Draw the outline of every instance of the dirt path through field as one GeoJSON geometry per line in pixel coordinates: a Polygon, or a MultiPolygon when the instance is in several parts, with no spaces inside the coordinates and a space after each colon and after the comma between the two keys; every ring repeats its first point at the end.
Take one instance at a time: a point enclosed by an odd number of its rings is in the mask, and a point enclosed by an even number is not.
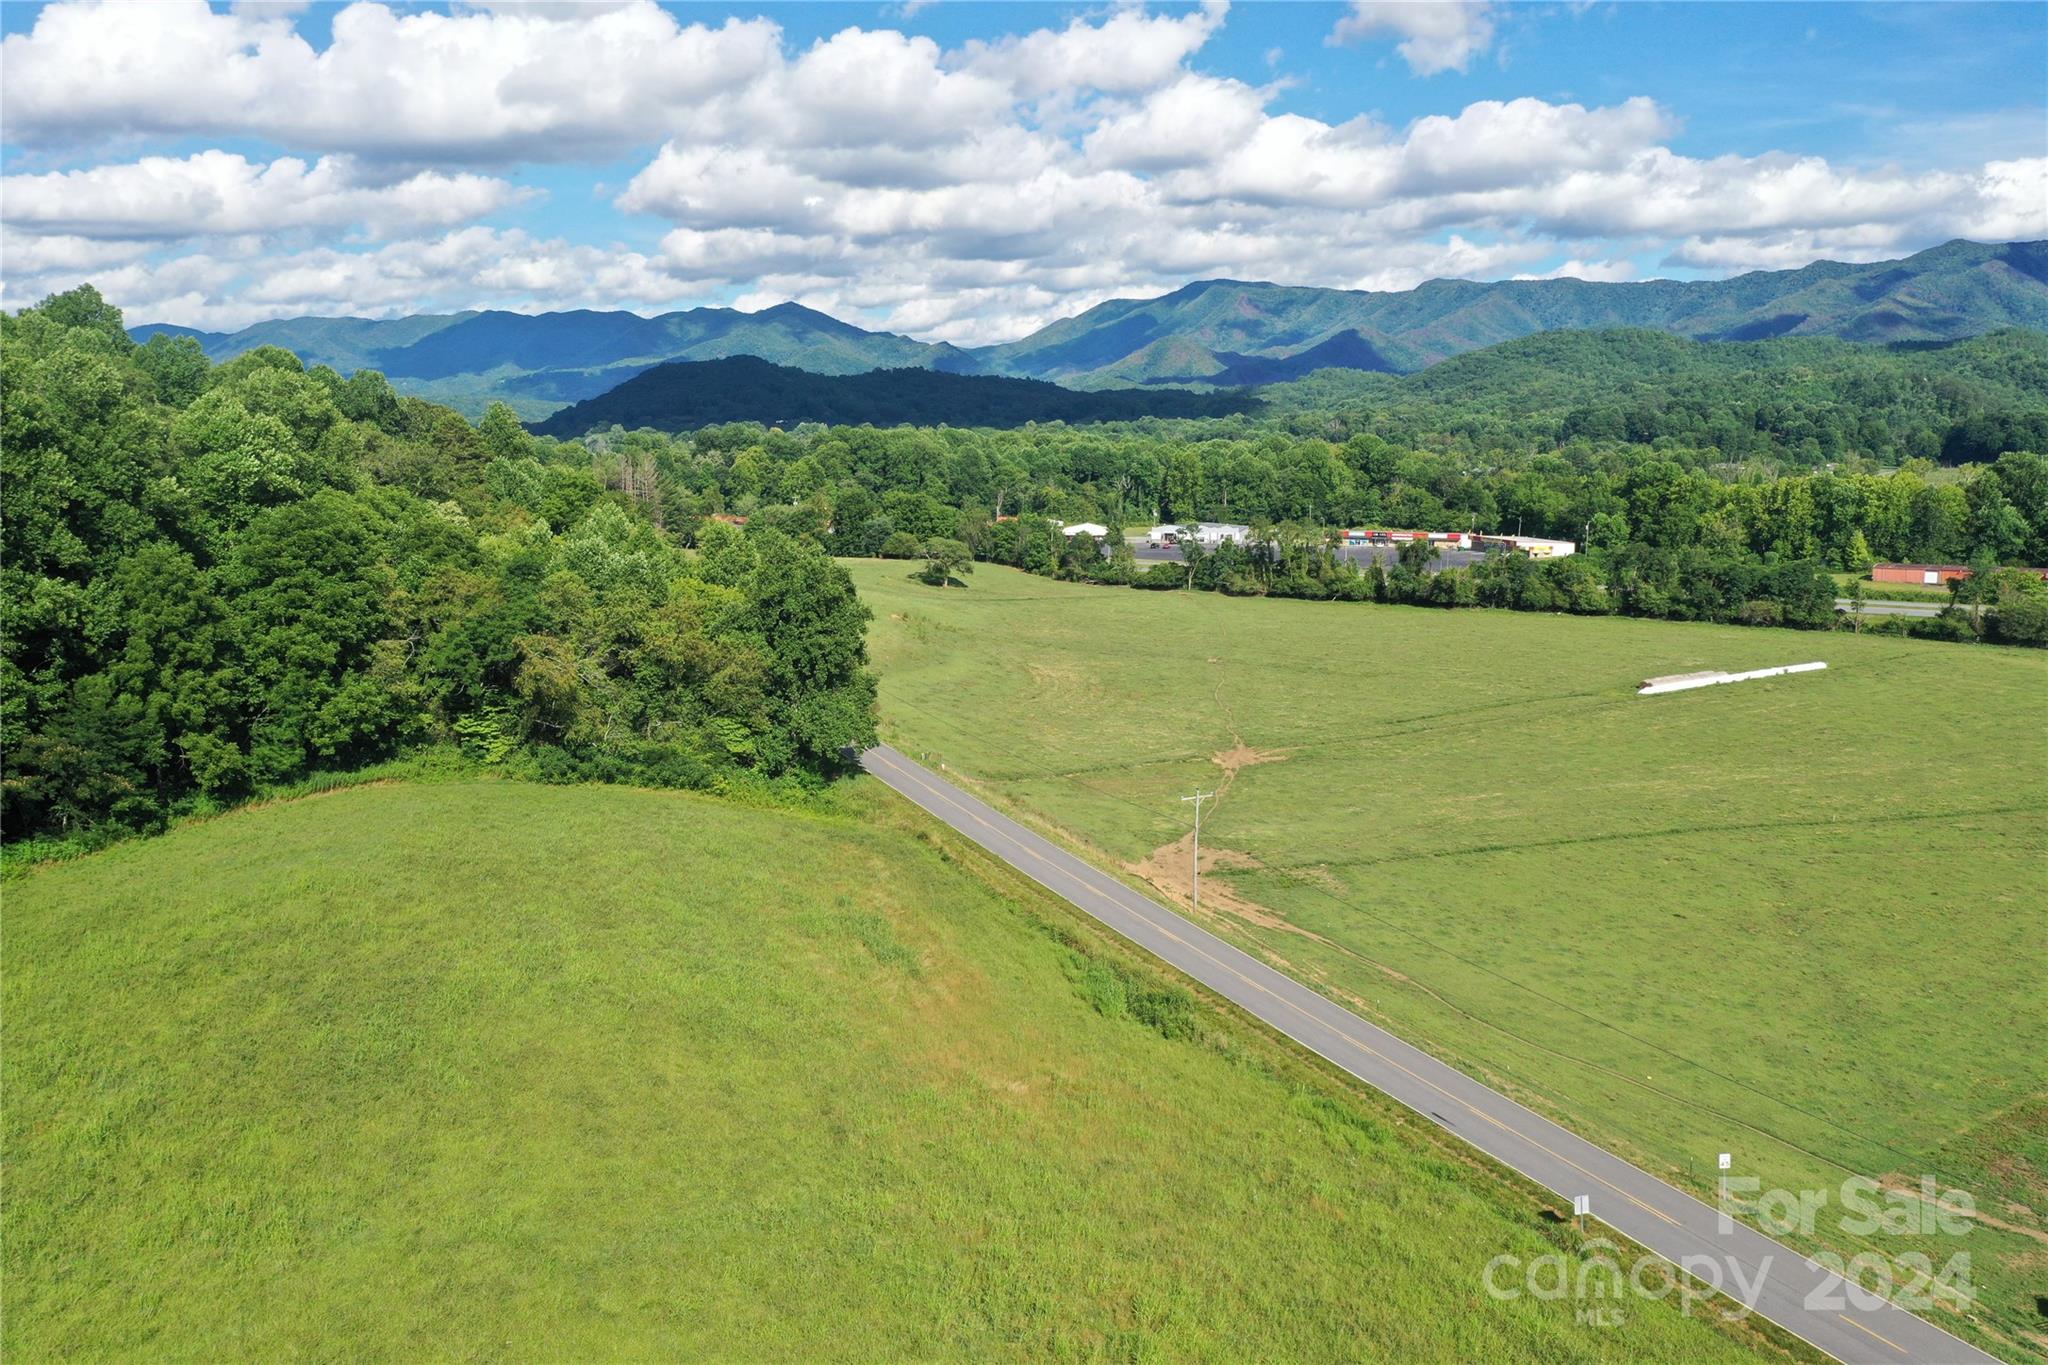
{"type": "MultiPolygon", "coordinates": [[[[1127,869],[1184,902],[1192,901],[1194,869],[1192,856],[1195,836],[1192,827],[1187,835],[1157,849],[1139,862],[1124,864],[1127,869]]],[[[1231,914],[1261,927],[1304,935],[1322,943],[1328,941],[1290,923],[1237,893],[1226,881],[1213,881],[1207,886],[1203,909],[1231,914]]],[[[1253,749],[1233,732],[1233,747],[1215,753],[1211,759],[1222,771],[1222,778],[1214,790],[1211,811],[1220,805],[1242,769],[1286,759],[1283,751],[1253,749]]],[[[1249,855],[1212,844],[1201,848],[1200,869],[1204,874],[1222,870],[1256,870],[1263,865],[1249,855]]]]}

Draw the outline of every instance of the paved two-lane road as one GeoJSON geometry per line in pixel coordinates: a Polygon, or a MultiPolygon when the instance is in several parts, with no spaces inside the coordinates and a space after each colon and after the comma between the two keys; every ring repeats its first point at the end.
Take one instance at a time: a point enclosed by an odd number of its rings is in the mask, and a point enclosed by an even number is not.
{"type": "MultiPolygon", "coordinates": [[[[1871,616],[1881,616],[1892,615],[1925,618],[1937,617],[1944,608],[1943,604],[1929,601],[1904,601],[1873,599],[1866,599],[1862,606],[1863,614],[1871,616]]],[[[1848,613],[1854,611],[1855,605],[1851,599],[1838,597],[1835,601],[1837,612],[1848,613]]]]}
{"type": "Polygon", "coordinates": [[[1126,938],[1350,1074],[1385,1093],[1563,1198],[1590,1195],[1592,1216],[1733,1296],[1841,1362],[1893,1365],[1908,1362],[1981,1362],[1993,1359],[1913,1314],[1856,1290],[1803,1256],[1742,1223],[1723,1223],[1716,1210],[1560,1127],[1368,1022],[1042,838],[886,745],[861,756],[867,771],[955,830],[1126,938]]]}

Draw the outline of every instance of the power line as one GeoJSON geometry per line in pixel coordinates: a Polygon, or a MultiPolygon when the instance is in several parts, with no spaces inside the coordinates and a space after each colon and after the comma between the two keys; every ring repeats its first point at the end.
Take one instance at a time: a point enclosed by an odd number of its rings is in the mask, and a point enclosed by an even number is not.
{"type": "MultiPolygon", "coordinates": [[[[1680,1053],[1601,1018],[1438,943],[1408,925],[1386,919],[1311,882],[1297,880],[1296,885],[1347,912],[1354,913],[1412,939],[1450,959],[1662,1055],[1762,1099],[1813,1120],[1906,1162],[1923,1161],[1922,1156],[1904,1151],[1680,1053]]],[[[1863,1174],[1840,1160],[1812,1150],[1772,1129],[1717,1109],[1700,1100],[1675,1095],[1608,1066],[1546,1044],[1471,1010],[1412,974],[1406,974],[1413,983],[1464,1017],[1529,1047],[1626,1082],[1659,1097],[1770,1137],[1788,1148],[1852,1174],[1863,1174]]],[[[1093,785],[1018,752],[978,737],[981,743],[1046,775],[1155,817],[1159,813],[1151,806],[1093,785]]],[[[891,701],[943,720],[950,720],[925,706],[898,697],[891,701]]],[[[1340,950],[1360,956],[1346,945],[1335,944],[1340,950]]]]}
{"type": "Polygon", "coordinates": [[[1198,789],[1193,795],[1180,798],[1183,803],[1193,802],[1194,808],[1194,820],[1191,861],[1192,906],[1199,912],[1199,838],[1201,823],[1202,802],[1217,797],[1217,791],[1202,792],[1198,789]]]}

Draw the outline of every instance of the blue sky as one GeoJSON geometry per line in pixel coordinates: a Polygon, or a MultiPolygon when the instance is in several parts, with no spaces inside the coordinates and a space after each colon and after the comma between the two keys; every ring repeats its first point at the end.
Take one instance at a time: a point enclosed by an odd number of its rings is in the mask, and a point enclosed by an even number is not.
{"type": "Polygon", "coordinates": [[[1146,295],[1215,274],[1351,288],[1406,288],[1434,275],[1693,276],[1904,254],[1945,239],[2048,236],[2048,7],[2036,4],[1296,4],[1109,6],[944,3],[733,6],[483,5],[102,4],[0,5],[0,284],[10,308],[88,278],[140,319],[222,328],[299,313],[393,314],[466,308],[761,306],[792,297],[856,322],[966,343],[1005,339],[1114,295],[1146,295]]]}

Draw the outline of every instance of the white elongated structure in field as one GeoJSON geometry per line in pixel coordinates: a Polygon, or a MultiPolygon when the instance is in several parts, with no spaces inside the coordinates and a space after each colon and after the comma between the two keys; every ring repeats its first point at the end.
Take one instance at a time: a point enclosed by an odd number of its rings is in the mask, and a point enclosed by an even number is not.
{"type": "Polygon", "coordinates": [[[1828,666],[1823,660],[1738,672],[1706,671],[1652,678],[1643,682],[1636,693],[1640,696],[1659,694],[1756,679],[1823,670],[1828,666]]]}

